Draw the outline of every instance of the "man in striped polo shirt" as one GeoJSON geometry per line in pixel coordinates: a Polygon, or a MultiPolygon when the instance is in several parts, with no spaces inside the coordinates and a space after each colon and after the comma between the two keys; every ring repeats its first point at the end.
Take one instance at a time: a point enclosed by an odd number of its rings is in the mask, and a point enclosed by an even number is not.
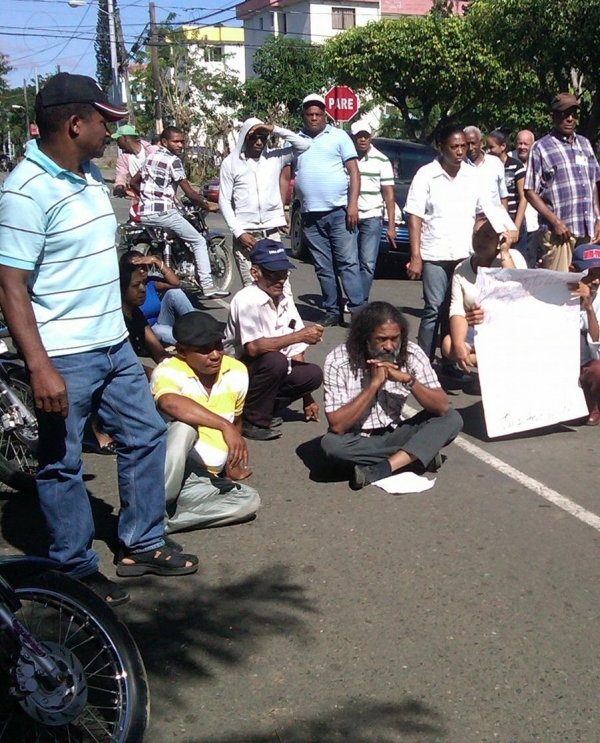
{"type": "Polygon", "coordinates": [[[97,410],[104,429],[116,441],[121,505],[118,527],[121,549],[116,572],[123,577],[147,574],[178,575],[197,571],[198,558],[177,552],[177,546],[164,544],[164,492],[165,426],[155,410],[143,369],[129,342],[122,314],[115,237],[117,224],[107,188],[97,167],[89,160],[102,156],[110,134],[107,124],[126,117],[128,111],[113,107],[93,78],[61,72],[49,80],[36,96],[36,120],[40,133],[40,140],[28,142],[25,158],[5,181],[0,197],[0,302],[12,335],[28,363],[39,426],[39,469],[37,480],[39,499],[51,536],[50,556],[60,562],[69,574],[85,582],[114,607],[130,599],[127,591],[98,572],[99,555],[92,548],[94,521],[84,480],[81,454],[84,425],[91,410],[97,410]]]}
{"type": "Polygon", "coordinates": [[[395,248],[395,202],[393,169],[389,159],[372,144],[372,130],[368,122],[360,121],[351,125],[351,133],[358,155],[358,165],[361,179],[358,206],[359,211],[358,234],[358,247],[361,277],[364,291],[364,302],[368,302],[373,281],[379,248],[383,218],[384,203],[387,212],[388,222],[387,239],[392,247],[395,248]]]}

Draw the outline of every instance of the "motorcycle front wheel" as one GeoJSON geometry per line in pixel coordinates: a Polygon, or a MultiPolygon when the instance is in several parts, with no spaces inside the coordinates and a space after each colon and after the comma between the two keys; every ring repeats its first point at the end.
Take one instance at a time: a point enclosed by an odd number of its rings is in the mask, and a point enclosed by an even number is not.
{"type": "Polygon", "coordinates": [[[35,476],[38,464],[37,451],[38,439],[37,424],[34,420],[35,415],[33,395],[29,384],[20,377],[20,370],[25,376],[25,371],[16,369],[10,373],[10,387],[17,400],[11,400],[2,390],[0,384],[0,491],[7,492],[16,491],[32,493],[36,492],[35,476]]]}
{"type": "Polygon", "coordinates": [[[0,741],[8,743],[30,743],[34,741],[49,743],[141,743],[149,718],[149,698],[146,674],[140,654],[130,633],[105,602],[84,585],[58,572],[49,572],[35,579],[23,578],[21,585],[12,584],[23,606],[16,614],[35,639],[63,670],[63,682],[55,690],[38,679],[36,687],[17,698],[8,693],[18,676],[23,677],[22,661],[15,652],[14,641],[9,642],[4,633],[0,633],[0,741]]]}
{"type": "Polygon", "coordinates": [[[211,272],[214,284],[219,289],[224,290],[228,290],[231,284],[233,276],[233,257],[231,251],[226,243],[225,237],[219,235],[207,239],[207,243],[211,268],[211,272]]]}

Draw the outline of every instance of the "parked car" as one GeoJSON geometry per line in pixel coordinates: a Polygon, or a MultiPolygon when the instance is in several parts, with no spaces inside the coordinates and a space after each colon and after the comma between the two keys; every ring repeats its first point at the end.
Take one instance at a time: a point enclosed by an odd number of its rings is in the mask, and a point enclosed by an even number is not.
{"type": "MultiPolygon", "coordinates": [[[[406,256],[410,254],[408,230],[403,211],[411,181],[418,169],[432,161],[438,154],[436,150],[429,146],[408,141],[376,137],[372,141],[373,145],[390,159],[394,173],[395,181],[394,190],[397,207],[396,220],[396,251],[392,250],[386,238],[388,226],[387,219],[383,224],[379,252],[380,256],[392,252],[406,256]]],[[[302,259],[308,257],[308,248],[302,236],[300,204],[299,199],[295,196],[290,206],[291,228],[290,232],[291,252],[294,258],[302,259]]]]}

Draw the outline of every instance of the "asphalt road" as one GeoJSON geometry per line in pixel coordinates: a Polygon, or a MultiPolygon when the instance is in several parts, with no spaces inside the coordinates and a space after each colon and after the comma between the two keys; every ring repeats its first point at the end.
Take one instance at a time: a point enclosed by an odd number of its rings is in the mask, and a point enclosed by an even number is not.
{"type": "MultiPolygon", "coordinates": [[[[297,408],[288,412],[280,441],[250,442],[252,485],[260,491],[264,504],[254,523],[182,535],[186,550],[199,553],[202,567],[196,576],[173,579],[145,578],[127,581],[133,601],[118,611],[131,628],[143,654],[151,683],[152,717],[147,743],[352,743],[433,742],[558,743],[599,741],[596,697],[600,666],[598,639],[600,511],[596,484],[599,430],[561,426],[508,440],[490,441],[485,437],[480,399],[455,390],[451,402],[465,417],[465,432],[445,451],[447,458],[433,489],[420,495],[390,496],[372,486],[357,494],[324,467],[317,445],[326,423],[303,423],[297,408]]],[[[115,458],[85,455],[88,486],[98,522],[97,542],[105,571],[111,576],[117,507],[115,458]]],[[[2,552],[43,548],[43,524],[36,500],[17,495],[2,502],[2,552]]],[[[422,287],[387,273],[375,283],[372,298],[389,300],[405,308],[416,333],[422,287]]],[[[320,318],[318,286],[311,266],[300,263],[291,280],[302,316],[309,322],[320,318]]],[[[342,328],[330,328],[308,357],[318,362],[346,336],[342,328]]],[[[226,310],[207,304],[223,320],[226,310]]]]}

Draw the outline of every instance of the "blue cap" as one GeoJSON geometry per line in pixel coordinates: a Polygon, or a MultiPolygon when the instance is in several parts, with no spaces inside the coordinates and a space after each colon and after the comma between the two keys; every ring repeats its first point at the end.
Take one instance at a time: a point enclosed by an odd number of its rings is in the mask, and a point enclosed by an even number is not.
{"type": "Polygon", "coordinates": [[[269,238],[264,238],[256,241],[249,254],[249,258],[252,264],[263,267],[271,271],[278,271],[294,269],[295,267],[287,256],[283,243],[269,238]]]}
{"type": "Polygon", "coordinates": [[[600,267],[600,245],[594,244],[583,244],[573,250],[572,260],[572,264],[576,269],[581,271],[600,267]]]}

